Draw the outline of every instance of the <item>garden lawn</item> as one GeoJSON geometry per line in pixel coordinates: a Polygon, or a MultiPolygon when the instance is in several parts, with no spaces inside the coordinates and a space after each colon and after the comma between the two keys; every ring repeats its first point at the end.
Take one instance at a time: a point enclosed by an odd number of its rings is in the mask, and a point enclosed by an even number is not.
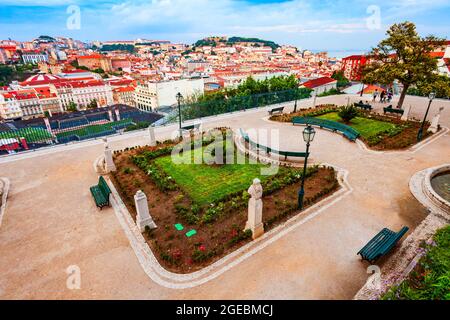
{"type": "MultiPolygon", "coordinates": [[[[261,164],[227,164],[221,165],[193,164],[177,164],[173,162],[171,156],[166,156],[155,159],[155,164],[162,168],[168,175],[172,177],[179,186],[187,193],[188,193],[194,202],[200,205],[204,205],[220,199],[230,194],[246,190],[250,187],[254,178],[259,178],[262,182],[269,176],[261,176],[260,169],[268,166],[261,164]]],[[[189,157],[198,156],[205,149],[199,148],[191,152],[187,152],[182,155],[183,160],[188,160],[189,157]]]]}
{"type": "MultiPolygon", "coordinates": [[[[363,138],[367,139],[380,133],[396,127],[396,125],[391,123],[362,117],[357,117],[353,119],[348,125],[357,130],[363,138]]],[[[317,118],[335,121],[342,122],[342,120],[339,116],[337,112],[331,112],[333,113],[328,113],[317,117],[317,118]]]]}

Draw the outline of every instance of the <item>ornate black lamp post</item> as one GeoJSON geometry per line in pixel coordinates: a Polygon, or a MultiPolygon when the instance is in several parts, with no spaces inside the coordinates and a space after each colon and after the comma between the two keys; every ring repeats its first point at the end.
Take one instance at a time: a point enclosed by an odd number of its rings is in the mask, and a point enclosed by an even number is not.
{"type": "Polygon", "coordinates": [[[418,143],[419,142],[422,140],[423,132],[425,124],[426,119],[429,112],[430,107],[432,102],[434,99],[436,95],[434,92],[431,92],[429,95],[429,102],[424,118],[421,126],[418,132],[417,139],[418,143]]]}
{"type": "Polygon", "coordinates": [[[178,109],[179,127],[179,131],[180,139],[182,136],[182,129],[181,122],[182,124],[181,111],[181,103],[183,99],[183,95],[179,92],[176,94],[176,98],[178,103],[178,109]]]}
{"type": "Polygon", "coordinates": [[[313,140],[315,135],[315,131],[313,127],[309,125],[304,129],[303,134],[303,138],[306,143],[306,153],[303,171],[301,187],[298,193],[298,207],[300,210],[303,208],[304,188],[305,179],[307,166],[307,162],[309,154],[309,150],[310,144],[313,140]]]}

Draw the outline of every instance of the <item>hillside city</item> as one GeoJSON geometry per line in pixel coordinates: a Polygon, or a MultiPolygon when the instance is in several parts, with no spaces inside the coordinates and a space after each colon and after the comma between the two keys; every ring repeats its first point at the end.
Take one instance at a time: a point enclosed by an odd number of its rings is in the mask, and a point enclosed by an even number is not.
{"type": "Polygon", "coordinates": [[[326,52],[315,54],[309,51],[300,51],[292,46],[281,46],[259,40],[232,38],[210,38],[200,41],[193,45],[175,44],[168,41],[148,40],[95,42],[88,44],[68,38],[42,36],[31,41],[23,42],[9,40],[0,42],[0,62],[14,69],[17,63],[28,67],[23,74],[31,76],[12,80],[2,75],[2,86],[0,90],[0,118],[5,119],[30,118],[42,116],[47,112],[54,114],[68,111],[72,101],[78,110],[86,109],[95,99],[97,106],[101,107],[114,104],[124,104],[138,108],[144,111],[155,111],[175,104],[175,96],[178,91],[187,96],[235,86],[250,76],[261,79],[285,75],[294,75],[299,79],[329,78],[335,70],[340,70],[342,64],[339,59],[328,57],[326,52]]]}

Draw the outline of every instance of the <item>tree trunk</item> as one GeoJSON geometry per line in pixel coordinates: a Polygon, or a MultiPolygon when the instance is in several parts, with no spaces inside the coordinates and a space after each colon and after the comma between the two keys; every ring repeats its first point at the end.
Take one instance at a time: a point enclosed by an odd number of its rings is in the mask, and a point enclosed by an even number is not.
{"type": "Polygon", "coordinates": [[[403,105],[406,94],[409,87],[409,85],[404,85],[403,88],[402,92],[400,96],[399,102],[398,103],[397,108],[402,109],[402,105],[403,105]]]}

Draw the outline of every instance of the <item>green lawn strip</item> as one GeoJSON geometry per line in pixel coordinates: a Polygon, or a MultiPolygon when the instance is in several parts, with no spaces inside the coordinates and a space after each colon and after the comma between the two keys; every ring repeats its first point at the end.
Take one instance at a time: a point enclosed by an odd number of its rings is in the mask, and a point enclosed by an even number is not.
{"type": "Polygon", "coordinates": [[[415,269],[410,273],[409,277],[400,284],[391,288],[382,298],[385,300],[450,300],[450,225],[437,231],[433,238],[435,243],[425,245],[424,249],[427,253],[421,259],[415,269]]]}
{"type": "MultiPolygon", "coordinates": [[[[353,128],[357,130],[364,138],[368,139],[386,131],[393,129],[397,127],[396,125],[391,123],[362,117],[357,117],[353,119],[348,125],[353,128]]],[[[333,113],[329,113],[322,115],[316,117],[318,118],[340,122],[341,122],[341,118],[339,116],[336,112],[331,112],[333,113]]]]}
{"type": "MultiPolygon", "coordinates": [[[[261,168],[267,166],[262,164],[229,164],[220,166],[216,165],[198,164],[177,164],[173,162],[171,156],[156,158],[155,163],[174,179],[177,184],[191,196],[193,201],[200,205],[204,205],[221,199],[229,194],[245,190],[251,185],[254,178],[259,178],[262,182],[269,176],[261,176],[261,168]]],[[[190,153],[184,153],[181,157],[185,160],[196,156],[200,156],[205,148],[199,148],[190,153]]]]}
{"type": "Polygon", "coordinates": [[[52,138],[51,134],[46,130],[41,128],[22,128],[17,130],[0,132],[0,139],[9,139],[13,138],[18,140],[22,137],[24,137],[25,138],[27,142],[35,142],[44,141],[52,138]]]}

